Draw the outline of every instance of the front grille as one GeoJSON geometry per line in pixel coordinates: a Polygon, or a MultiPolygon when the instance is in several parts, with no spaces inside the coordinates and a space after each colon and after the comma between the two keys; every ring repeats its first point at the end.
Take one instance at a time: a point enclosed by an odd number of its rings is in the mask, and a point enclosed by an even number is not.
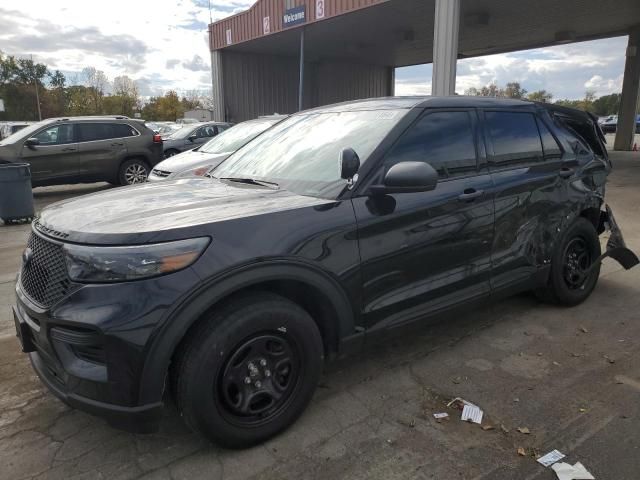
{"type": "Polygon", "coordinates": [[[153,169],[152,172],[155,175],[161,177],[168,177],[171,173],[171,172],[155,169],[153,169]]]}
{"type": "Polygon", "coordinates": [[[69,289],[70,285],[62,246],[49,241],[32,232],[29,238],[27,246],[31,251],[31,259],[23,265],[21,275],[21,284],[25,293],[38,305],[45,308],[52,305],[65,296],[69,289]]]}

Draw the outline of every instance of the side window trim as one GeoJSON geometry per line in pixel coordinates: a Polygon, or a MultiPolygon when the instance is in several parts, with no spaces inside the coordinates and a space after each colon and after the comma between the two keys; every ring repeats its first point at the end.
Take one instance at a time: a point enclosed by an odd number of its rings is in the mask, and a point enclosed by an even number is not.
{"type": "Polygon", "coordinates": [[[386,161],[394,148],[411,129],[426,116],[436,113],[453,112],[463,112],[467,113],[471,126],[475,153],[476,165],[476,170],[466,175],[458,175],[451,177],[439,177],[438,183],[447,182],[466,178],[475,177],[481,173],[481,161],[479,138],[479,126],[478,115],[475,109],[471,107],[445,108],[430,108],[426,107],[395,140],[382,157],[377,167],[378,170],[385,168],[386,161]]]}
{"type": "MultiPolygon", "coordinates": [[[[545,128],[549,133],[553,139],[557,146],[560,151],[560,157],[562,157],[566,151],[565,150],[562,144],[558,139],[557,135],[541,115],[536,113],[535,115],[538,128],[541,139],[542,140],[542,135],[541,126],[545,128]]],[[[542,141],[543,152],[545,158],[545,162],[548,154],[545,150],[544,145],[544,141],[542,141]]]]}

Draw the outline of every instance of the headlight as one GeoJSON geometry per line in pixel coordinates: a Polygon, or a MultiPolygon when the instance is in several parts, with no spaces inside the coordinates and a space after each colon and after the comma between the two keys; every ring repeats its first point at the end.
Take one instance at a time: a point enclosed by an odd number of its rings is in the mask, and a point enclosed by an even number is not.
{"type": "Polygon", "coordinates": [[[196,176],[203,176],[211,169],[213,165],[207,165],[205,166],[201,166],[183,171],[172,174],[168,178],[172,179],[189,177],[196,176]]]}
{"type": "Polygon", "coordinates": [[[133,280],[157,276],[173,272],[188,267],[200,256],[210,242],[208,237],[197,238],[163,243],[144,245],[107,247],[66,244],[64,249],[69,277],[73,281],[88,283],[115,282],[133,280]]]}

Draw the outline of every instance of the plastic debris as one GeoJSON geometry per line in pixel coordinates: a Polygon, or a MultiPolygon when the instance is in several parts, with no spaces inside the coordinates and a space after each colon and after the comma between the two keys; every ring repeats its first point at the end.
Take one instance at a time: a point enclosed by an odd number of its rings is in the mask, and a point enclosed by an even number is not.
{"type": "Polygon", "coordinates": [[[537,462],[541,464],[545,467],[548,467],[562,459],[566,456],[557,450],[552,450],[552,451],[537,459],[537,462]]]}
{"type": "Polygon", "coordinates": [[[435,413],[433,414],[434,418],[438,419],[442,419],[447,418],[449,417],[448,413],[435,413]]]}
{"type": "Polygon", "coordinates": [[[595,477],[592,476],[580,462],[578,462],[572,466],[566,463],[561,462],[559,463],[554,463],[551,467],[555,472],[559,480],[595,480],[595,477]]]}
{"type": "Polygon", "coordinates": [[[447,404],[447,407],[449,407],[455,404],[467,405],[472,406],[476,406],[476,405],[472,403],[467,401],[460,397],[456,397],[447,404]]]}
{"type": "Polygon", "coordinates": [[[478,407],[474,405],[465,405],[462,412],[461,419],[463,421],[469,421],[478,424],[482,424],[483,411],[478,407]]]}
{"type": "Polygon", "coordinates": [[[527,435],[531,433],[529,429],[526,427],[518,427],[517,430],[518,432],[523,434],[527,434],[527,435]]]}

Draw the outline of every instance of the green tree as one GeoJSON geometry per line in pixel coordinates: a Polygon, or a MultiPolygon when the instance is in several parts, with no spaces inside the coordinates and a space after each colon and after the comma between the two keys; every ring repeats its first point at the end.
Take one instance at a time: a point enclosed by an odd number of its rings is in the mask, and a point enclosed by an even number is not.
{"type": "Polygon", "coordinates": [[[593,112],[597,115],[602,116],[606,116],[610,115],[617,114],[619,110],[621,98],[621,94],[617,93],[613,93],[615,94],[606,95],[598,98],[593,101],[593,112]]]}
{"type": "Polygon", "coordinates": [[[551,102],[553,95],[545,90],[537,90],[528,94],[526,98],[531,101],[534,101],[538,102],[547,103],[551,102]]]}
{"type": "Polygon", "coordinates": [[[527,91],[526,89],[522,88],[519,82],[508,82],[506,86],[502,93],[504,97],[518,99],[522,99],[526,97],[527,91]]]}

